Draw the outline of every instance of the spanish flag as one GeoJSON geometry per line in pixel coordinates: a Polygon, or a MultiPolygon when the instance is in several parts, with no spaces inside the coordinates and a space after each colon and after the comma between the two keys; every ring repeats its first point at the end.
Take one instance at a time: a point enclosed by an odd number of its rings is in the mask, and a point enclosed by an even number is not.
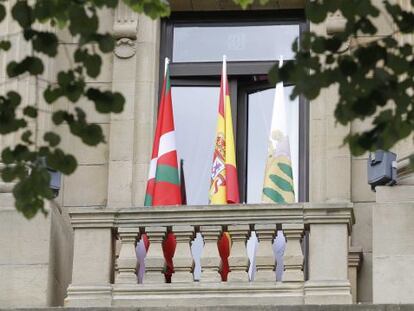
{"type": "MultiPolygon", "coordinates": [[[[209,194],[209,200],[210,204],[226,204],[239,203],[239,197],[238,180],[236,164],[232,117],[230,98],[227,75],[226,61],[226,57],[223,55],[223,61],[220,91],[217,126],[216,133],[216,138],[211,175],[211,182],[209,194]]],[[[221,259],[220,273],[222,281],[227,281],[228,274],[230,270],[228,258],[229,258],[232,243],[230,234],[225,230],[218,241],[218,248],[221,259]]]]}
{"type": "Polygon", "coordinates": [[[216,130],[216,138],[211,175],[211,182],[209,194],[209,200],[210,204],[224,204],[239,203],[239,197],[238,180],[236,164],[232,117],[230,98],[227,75],[226,61],[226,57],[223,55],[223,63],[221,80],[217,127],[216,130]]]}

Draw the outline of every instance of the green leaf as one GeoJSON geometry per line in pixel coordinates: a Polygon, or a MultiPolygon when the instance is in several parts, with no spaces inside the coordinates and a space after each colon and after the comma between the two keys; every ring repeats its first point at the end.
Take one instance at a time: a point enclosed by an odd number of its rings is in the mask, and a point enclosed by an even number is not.
{"type": "Polygon", "coordinates": [[[70,19],[69,30],[72,35],[86,35],[96,33],[98,29],[98,19],[95,13],[88,14],[85,9],[84,5],[72,5],[69,9],[69,21],[70,19]]]}
{"type": "Polygon", "coordinates": [[[43,137],[46,142],[48,142],[51,147],[55,147],[60,143],[60,139],[61,140],[59,135],[53,132],[46,132],[43,137]]]}
{"type": "Polygon", "coordinates": [[[38,112],[36,108],[37,107],[31,106],[26,106],[23,110],[23,114],[31,118],[37,118],[38,114],[38,112]]]}
{"type": "Polygon", "coordinates": [[[50,179],[50,175],[46,167],[40,164],[33,163],[30,173],[23,177],[16,185],[13,190],[13,194],[15,198],[16,209],[24,214],[25,217],[29,219],[35,216],[39,210],[45,213],[43,199],[53,199],[53,192],[49,187],[50,179]]]}
{"type": "Polygon", "coordinates": [[[253,3],[253,0],[233,0],[234,3],[239,4],[242,8],[244,10],[250,5],[253,3]]]}
{"type": "MultiPolygon", "coordinates": [[[[153,19],[160,17],[167,17],[170,13],[170,9],[168,1],[164,0],[154,0],[150,1],[136,0],[123,0],[126,5],[130,7],[134,11],[139,13],[143,13],[153,19]]],[[[248,0],[238,0],[241,1],[250,1],[248,0]]]]}
{"type": "Polygon", "coordinates": [[[13,91],[9,91],[4,98],[4,96],[0,96],[0,134],[7,134],[15,132],[22,128],[24,128],[27,124],[25,120],[21,118],[17,118],[17,113],[16,108],[21,104],[21,98],[19,94],[13,91]]]}
{"type": "Polygon", "coordinates": [[[314,23],[318,24],[322,22],[326,19],[328,11],[326,7],[322,4],[318,2],[314,1],[307,1],[306,4],[306,15],[309,20],[314,23]]]}
{"type": "Polygon", "coordinates": [[[60,87],[59,91],[52,92],[48,92],[47,97],[51,100],[56,98],[56,96],[65,96],[72,102],[77,102],[83,93],[85,84],[82,77],[76,77],[74,70],[70,70],[66,72],[59,72],[57,77],[58,79],[58,83],[60,87]]]}
{"type": "Polygon", "coordinates": [[[59,125],[63,123],[67,118],[68,113],[65,111],[60,110],[55,112],[54,112],[52,116],[52,120],[55,125],[59,125]]]}
{"type": "Polygon", "coordinates": [[[10,62],[7,67],[7,73],[10,78],[15,77],[27,72],[32,75],[38,75],[43,73],[44,69],[43,63],[38,57],[28,56],[20,62],[18,63],[14,61],[10,62]]]}
{"type": "Polygon", "coordinates": [[[69,154],[65,154],[62,150],[58,149],[57,148],[54,152],[50,153],[50,154],[47,158],[47,165],[51,168],[61,172],[66,175],[68,175],[72,174],[75,170],[77,166],[77,162],[74,156],[73,156],[69,154]]]}
{"type": "Polygon", "coordinates": [[[12,167],[8,166],[1,170],[1,176],[4,182],[12,182],[17,178],[16,174],[16,170],[12,167]]]}
{"type": "Polygon", "coordinates": [[[4,6],[5,5],[0,4],[0,22],[2,22],[6,16],[6,10],[4,6]]]}
{"type": "Polygon", "coordinates": [[[5,40],[1,40],[3,41],[0,41],[0,50],[8,51],[11,47],[11,45],[10,41],[5,40]]]}
{"type": "Polygon", "coordinates": [[[50,104],[57,100],[57,99],[63,95],[63,93],[61,89],[59,88],[53,88],[49,85],[45,90],[43,94],[45,101],[50,104]]]}
{"type": "Polygon", "coordinates": [[[23,0],[18,0],[12,8],[11,12],[12,16],[19,24],[22,28],[29,28],[34,21],[33,16],[32,8],[29,6],[27,1],[23,0]]]}
{"type": "Polygon", "coordinates": [[[105,91],[103,92],[98,89],[94,88],[89,88],[86,93],[86,97],[95,103],[95,107],[98,112],[103,113],[108,113],[112,112],[115,113],[119,113],[123,111],[125,100],[121,94],[117,92],[113,93],[109,91],[105,91]]]}
{"type": "Polygon", "coordinates": [[[53,57],[57,55],[58,47],[58,41],[57,37],[54,33],[48,32],[36,32],[32,41],[32,44],[35,51],[41,52],[51,57],[53,57]]]}
{"type": "Polygon", "coordinates": [[[32,131],[31,130],[27,130],[23,132],[21,136],[22,141],[29,145],[33,144],[33,141],[30,139],[32,135],[32,131]]]}
{"type": "Polygon", "coordinates": [[[92,55],[88,55],[84,62],[86,69],[87,73],[90,77],[95,78],[99,75],[101,67],[102,61],[100,56],[96,54],[92,55]]]}
{"type": "Polygon", "coordinates": [[[106,53],[112,52],[114,49],[115,45],[115,41],[111,35],[109,34],[104,34],[106,35],[101,35],[98,40],[99,47],[101,51],[101,52],[106,53]]]}

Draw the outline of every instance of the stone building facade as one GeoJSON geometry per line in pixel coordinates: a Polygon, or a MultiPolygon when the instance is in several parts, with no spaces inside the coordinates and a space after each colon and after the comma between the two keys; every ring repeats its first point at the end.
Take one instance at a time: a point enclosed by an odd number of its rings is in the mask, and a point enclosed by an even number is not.
{"type": "MultiPolygon", "coordinates": [[[[63,126],[55,128],[63,137],[63,147],[77,157],[79,166],[74,174],[63,179],[60,193],[55,202],[48,204],[49,216],[39,215],[29,222],[14,210],[10,184],[0,183],[0,306],[48,306],[63,305],[66,297],[66,305],[132,305],[146,302],[136,294],[133,280],[134,256],[131,248],[139,231],[140,219],[148,219],[148,231],[158,241],[168,226],[178,225],[167,220],[172,214],[153,215],[142,210],[158,101],[163,22],[138,15],[121,6],[114,11],[101,11],[100,29],[113,33],[117,40],[115,53],[104,56],[104,65],[98,78],[87,81],[88,85],[121,92],[126,98],[124,112],[116,115],[102,115],[95,112],[92,104],[84,99],[81,104],[88,113],[89,118],[103,127],[108,142],[96,148],[86,147],[63,126]],[[115,230],[118,234],[118,243],[113,243],[115,230]],[[165,228],[160,231],[154,230],[160,226],[165,228]],[[129,286],[116,287],[118,283],[129,286]],[[157,227],[156,218],[161,219],[157,227]]],[[[369,121],[355,122],[346,127],[336,124],[333,113],[338,95],[333,86],[308,105],[308,127],[306,131],[308,163],[307,175],[308,205],[297,205],[291,212],[300,214],[298,224],[277,208],[274,212],[258,207],[257,213],[261,212],[278,222],[284,218],[287,223],[283,227],[289,239],[297,242],[306,226],[326,244],[311,244],[310,255],[322,264],[333,265],[329,282],[318,288],[321,297],[308,303],[351,303],[351,284],[353,302],[372,303],[413,303],[414,245],[411,241],[414,194],[414,183],[405,158],[413,152],[412,137],[398,144],[393,150],[398,156],[399,177],[397,186],[379,188],[375,194],[367,183],[366,167],[368,154],[355,158],[341,142],[347,133],[359,131],[369,126],[369,121]],[[341,263],[337,270],[349,267],[345,272],[333,272],[336,263],[341,263]],[[347,251],[342,258],[333,258],[335,250],[342,255],[347,251]],[[329,287],[335,282],[343,281],[345,285],[329,287]],[[311,217],[321,220],[312,223],[311,217]],[[329,220],[324,216],[335,215],[329,220]],[[328,225],[319,227],[325,221],[328,225]]],[[[170,2],[174,14],[201,16],[218,13],[231,15],[240,9],[229,0],[174,0],[170,2]]],[[[250,18],[263,10],[280,13],[286,10],[303,10],[304,1],[300,0],[269,1],[268,6],[253,5],[249,10],[250,18]]],[[[0,91],[13,87],[26,95],[27,102],[35,96],[34,83],[30,78],[8,82],[3,69],[0,73],[0,91]]],[[[307,303],[306,294],[298,294],[294,291],[283,294],[260,294],[260,289],[251,290],[270,303],[307,303]],[[285,298],[294,295],[293,301],[285,298]]],[[[72,109],[72,104],[62,100],[53,108],[41,102],[44,109],[39,121],[39,132],[49,130],[53,126],[48,119],[51,109],[72,109]]],[[[323,25],[309,25],[310,29],[323,34],[329,34],[341,28],[341,16],[331,16],[323,25]]],[[[63,52],[61,57],[53,61],[47,60],[45,79],[52,80],[56,71],[70,66],[63,52]]],[[[1,69],[10,58],[20,58],[26,51],[23,39],[13,35],[14,49],[0,60],[1,69]]],[[[234,219],[239,219],[240,230],[249,231],[243,217],[249,217],[255,221],[259,232],[263,221],[259,216],[233,210],[234,219]]],[[[291,282],[298,282],[296,273],[303,271],[303,266],[292,264],[289,260],[303,256],[297,247],[289,250],[291,258],[287,258],[287,268],[292,269],[291,282]]],[[[387,36],[393,32],[393,25],[384,13],[375,22],[379,30],[376,36],[387,36]]],[[[180,223],[190,227],[205,222],[206,206],[190,220],[184,215],[180,223]]],[[[66,33],[58,31],[61,51],[71,51],[77,43],[66,33]]],[[[14,33],[17,26],[8,21],[0,24],[1,33],[14,33]]],[[[0,137],[0,146],[12,144],[17,140],[14,136],[0,137]]],[[[312,279],[312,273],[324,274],[324,269],[311,263],[312,268],[308,277],[312,279]]],[[[145,288],[147,295],[160,293],[162,287],[145,288]]],[[[190,238],[194,229],[179,229],[175,232],[184,232],[181,236],[190,238]]],[[[215,210],[214,218],[230,217],[221,210],[215,210]]],[[[233,299],[243,292],[234,289],[226,294],[233,299]]],[[[409,0],[399,0],[406,8],[411,5],[409,0]]],[[[192,299],[207,299],[197,292],[192,299]]],[[[177,295],[185,296],[186,290],[176,290],[177,295]]],[[[360,41],[371,40],[371,37],[358,37],[360,41]]],[[[173,214],[178,209],[166,210],[173,214]]],[[[253,302],[241,300],[244,305],[253,302]]],[[[226,224],[224,220],[214,225],[226,224]]],[[[373,0],[381,7],[381,1],[373,0]]]]}

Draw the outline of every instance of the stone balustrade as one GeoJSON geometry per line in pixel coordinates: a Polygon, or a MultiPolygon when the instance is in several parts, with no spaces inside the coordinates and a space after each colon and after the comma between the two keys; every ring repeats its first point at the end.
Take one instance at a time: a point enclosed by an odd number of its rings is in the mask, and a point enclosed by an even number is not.
{"type": "Polygon", "coordinates": [[[72,280],[65,302],[66,306],[164,306],[219,305],[335,304],[352,304],[351,289],[348,274],[348,253],[349,237],[354,220],[352,205],[345,203],[320,204],[304,203],[303,204],[277,205],[178,206],[170,207],[102,208],[71,208],[69,212],[74,230],[74,256],[72,280]],[[174,259],[174,271],[170,283],[166,283],[163,273],[165,266],[162,245],[167,232],[174,233],[176,244],[174,259]],[[230,235],[232,243],[228,260],[230,268],[227,281],[222,281],[219,273],[222,263],[217,245],[224,234],[230,235]],[[274,249],[276,236],[285,238],[283,258],[276,260],[274,249]],[[137,261],[136,252],[138,248],[145,249],[144,236],[150,243],[145,259],[137,261]],[[276,281],[276,267],[283,261],[284,268],[282,279],[276,281]],[[143,268],[145,272],[138,283],[137,272],[143,268]],[[120,243],[119,255],[115,256],[115,243],[120,243]],[[304,273],[306,263],[307,278],[304,273]],[[303,239],[305,230],[307,239],[303,239]]]}

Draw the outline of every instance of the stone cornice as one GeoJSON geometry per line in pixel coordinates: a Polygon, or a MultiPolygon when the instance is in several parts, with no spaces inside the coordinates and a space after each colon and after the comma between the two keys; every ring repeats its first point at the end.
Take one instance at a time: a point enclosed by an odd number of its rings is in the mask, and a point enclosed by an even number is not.
{"type": "Polygon", "coordinates": [[[321,204],[307,203],[300,204],[278,205],[261,204],[210,206],[168,206],[152,207],[108,208],[74,207],[68,209],[73,227],[93,228],[102,227],[143,227],[176,226],[186,225],[195,226],[253,224],[257,225],[274,224],[287,224],[302,223],[306,225],[311,224],[347,223],[350,233],[354,219],[352,204],[348,203],[325,203],[321,204]]]}

